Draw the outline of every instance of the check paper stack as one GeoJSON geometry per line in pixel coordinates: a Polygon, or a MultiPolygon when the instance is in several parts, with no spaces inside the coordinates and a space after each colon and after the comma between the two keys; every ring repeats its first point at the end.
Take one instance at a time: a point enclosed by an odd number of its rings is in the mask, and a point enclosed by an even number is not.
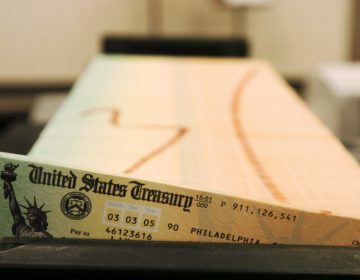
{"type": "MultiPolygon", "coordinates": [[[[37,200],[47,201],[51,192],[55,193],[53,207],[47,215],[48,234],[61,237],[228,242],[251,243],[282,243],[299,244],[358,245],[360,226],[360,167],[328,129],[324,127],[270,65],[260,60],[114,56],[100,56],[94,59],[77,83],[66,101],[44,130],[27,158],[12,157],[20,160],[21,173],[35,191],[25,194],[32,199],[35,194],[37,200]],[[66,185],[56,184],[60,176],[68,176],[66,185]],[[32,168],[28,164],[21,167],[21,160],[31,162],[32,168]],[[92,202],[89,214],[83,209],[92,202]],[[47,194],[39,193],[39,187],[46,189],[47,194]],[[85,212],[76,219],[76,211],[85,212]],[[57,225],[60,221],[65,227],[60,230],[57,225]]],[[[10,216],[8,203],[1,199],[0,210],[10,216]]],[[[15,180],[12,187],[16,196],[22,187],[15,180]]]]}

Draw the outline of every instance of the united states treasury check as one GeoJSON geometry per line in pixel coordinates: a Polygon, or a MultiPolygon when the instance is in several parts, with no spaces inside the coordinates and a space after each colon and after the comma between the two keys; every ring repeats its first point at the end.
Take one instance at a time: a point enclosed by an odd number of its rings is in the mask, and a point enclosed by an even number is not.
{"type": "Polygon", "coordinates": [[[24,238],[79,238],[129,240],[197,241],[206,242],[230,242],[246,244],[310,244],[358,246],[360,237],[360,220],[307,211],[295,210],[290,207],[273,205],[234,197],[137,179],[107,175],[37,162],[27,157],[2,153],[0,157],[1,181],[5,195],[0,198],[0,236],[1,240],[24,238]]]}

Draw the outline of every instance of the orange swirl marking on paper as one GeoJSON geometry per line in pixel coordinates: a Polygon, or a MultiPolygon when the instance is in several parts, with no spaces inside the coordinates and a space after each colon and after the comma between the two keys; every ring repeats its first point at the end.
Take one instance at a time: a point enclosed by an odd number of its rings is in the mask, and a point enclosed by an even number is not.
{"type": "Polygon", "coordinates": [[[111,107],[98,107],[100,108],[95,108],[87,110],[81,113],[81,115],[87,115],[102,112],[111,112],[110,119],[110,124],[115,127],[132,128],[137,128],[153,130],[162,130],[167,129],[165,130],[171,129],[176,131],[175,135],[161,145],[142,157],[125,170],[124,173],[131,173],[133,172],[169,148],[174,145],[188,132],[188,128],[172,125],[151,124],[129,125],[120,125],[120,109],[115,108],[111,107]]]}
{"type": "Polygon", "coordinates": [[[120,110],[116,108],[110,107],[100,107],[98,108],[93,108],[82,112],[81,115],[87,115],[96,113],[100,112],[111,112],[110,123],[111,125],[116,126],[120,126],[120,110]]]}
{"type": "Polygon", "coordinates": [[[185,127],[181,127],[179,129],[178,127],[176,134],[170,139],[166,142],[143,157],[123,172],[125,173],[130,173],[132,172],[147,162],[173,145],[181,139],[188,131],[185,127]]]}
{"type": "Polygon", "coordinates": [[[252,166],[254,167],[258,175],[267,189],[276,200],[287,203],[287,199],[280,189],[268,173],[251,145],[249,139],[248,139],[243,127],[241,117],[241,106],[240,104],[242,95],[244,94],[246,88],[254,78],[256,76],[257,72],[256,68],[254,68],[245,73],[234,93],[231,105],[232,109],[231,111],[232,117],[232,121],[236,136],[240,144],[244,150],[247,157],[252,166]]]}

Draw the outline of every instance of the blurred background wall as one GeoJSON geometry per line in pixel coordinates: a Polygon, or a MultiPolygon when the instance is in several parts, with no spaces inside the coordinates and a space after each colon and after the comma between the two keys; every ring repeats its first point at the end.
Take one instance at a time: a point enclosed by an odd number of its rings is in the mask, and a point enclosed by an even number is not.
{"type": "MultiPolygon", "coordinates": [[[[162,2],[158,21],[162,22],[160,30],[161,35],[223,37],[229,37],[244,33],[250,41],[252,55],[270,61],[281,73],[291,78],[303,78],[317,62],[339,62],[349,60],[351,52],[353,9],[353,0],[272,0],[268,6],[235,11],[225,7],[219,0],[148,0],[156,5],[162,2]],[[246,21],[244,26],[236,26],[236,17],[244,17],[239,22],[246,21]]],[[[0,0],[0,84],[25,83],[72,83],[80,74],[93,55],[100,51],[100,40],[106,34],[148,34],[151,30],[147,0],[28,0],[0,0]]]]}
{"type": "Polygon", "coordinates": [[[306,97],[309,105],[360,160],[360,63],[343,67],[343,63],[360,59],[360,0],[0,0],[0,151],[26,153],[44,126],[70,90],[74,82],[81,74],[94,55],[101,52],[103,39],[108,35],[127,36],[131,35],[167,37],[246,38],[250,48],[250,56],[267,60],[277,69],[302,96],[306,97]],[[232,1],[259,2],[268,2],[261,7],[231,8],[223,3],[232,1]],[[324,66],[328,62],[335,66],[324,66]],[[323,64],[320,70],[315,67],[323,64]]]}

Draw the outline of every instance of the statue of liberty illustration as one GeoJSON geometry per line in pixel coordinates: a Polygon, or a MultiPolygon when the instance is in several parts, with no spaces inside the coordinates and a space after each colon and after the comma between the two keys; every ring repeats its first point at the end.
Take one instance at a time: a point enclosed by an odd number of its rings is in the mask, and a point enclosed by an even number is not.
{"type": "Polygon", "coordinates": [[[24,198],[27,204],[27,206],[18,203],[12,183],[16,180],[17,175],[14,170],[19,166],[12,163],[8,163],[4,165],[4,169],[1,173],[1,178],[4,182],[4,197],[9,200],[9,206],[11,214],[13,218],[13,222],[12,231],[16,239],[27,238],[32,238],[36,239],[45,238],[52,238],[52,235],[47,232],[48,223],[47,220],[47,213],[51,211],[44,211],[42,210],[45,204],[45,203],[38,207],[35,195],[32,203],[30,203],[28,199],[24,198]],[[22,214],[20,207],[24,208],[26,212],[22,214]],[[26,219],[28,222],[27,224],[26,219]]]}

